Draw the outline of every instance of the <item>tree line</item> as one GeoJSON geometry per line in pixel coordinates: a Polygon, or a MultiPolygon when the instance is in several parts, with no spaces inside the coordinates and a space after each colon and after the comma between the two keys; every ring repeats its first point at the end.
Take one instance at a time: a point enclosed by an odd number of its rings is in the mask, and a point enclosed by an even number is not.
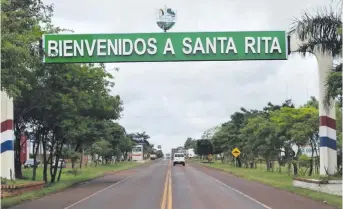
{"type": "MultiPolygon", "coordinates": [[[[23,134],[33,141],[34,151],[32,157],[36,163],[39,147],[43,147],[43,181],[53,183],[59,181],[61,176],[62,167],[58,165],[60,160],[71,159],[73,168],[78,159],[82,168],[82,155],[86,154],[92,156],[92,160],[97,162],[101,158],[104,163],[109,163],[115,158],[120,159],[122,155],[126,159],[134,144],[143,142],[145,153],[154,153],[153,145],[147,140],[151,137],[146,133],[127,133],[124,127],[117,122],[123,110],[123,103],[119,95],[114,95],[110,90],[114,85],[113,73],[106,70],[104,64],[42,64],[42,56],[44,52],[40,46],[42,34],[68,31],[52,24],[51,19],[53,12],[53,5],[46,5],[40,0],[33,0],[17,1],[3,0],[1,4],[2,37],[1,42],[1,90],[6,92],[13,99],[14,107],[14,123],[15,178],[23,178],[22,167],[20,160],[20,153],[22,149],[20,139],[23,134]]],[[[33,168],[33,181],[36,177],[36,169],[33,168]]]]}
{"type": "MultiPolygon", "coordinates": [[[[221,162],[236,162],[236,167],[256,168],[258,163],[265,163],[267,170],[274,170],[274,161],[279,165],[275,169],[281,172],[282,167],[287,166],[289,174],[299,175],[299,165],[302,169],[300,172],[305,172],[310,176],[319,172],[319,123],[318,102],[313,96],[307,103],[299,107],[295,107],[291,100],[287,100],[280,105],[276,105],[269,102],[262,110],[249,110],[242,107],[239,111],[234,113],[230,116],[230,120],[214,128],[204,132],[201,139],[197,140],[190,138],[187,139],[184,146],[187,148],[194,148],[197,155],[204,156],[211,154],[219,154],[221,162]],[[294,148],[294,144],[296,147],[311,146],[311,157],[308,157],[298,149],[294,148]],[[236,147],[242,152],[236,159],[232,156],[231,151],[236,147]],[[293,168],[293,173],[290,169],[293,168]]],[[[338,158],[337,167],[340,174],[342,167],[342,151],[340,148],[342,145],[342,131],[337,128],[337,138],[338,158]]],[[[337,127],[342,127],[342,112],[340,106],[336,104],[337,120],[337,127]]]]}

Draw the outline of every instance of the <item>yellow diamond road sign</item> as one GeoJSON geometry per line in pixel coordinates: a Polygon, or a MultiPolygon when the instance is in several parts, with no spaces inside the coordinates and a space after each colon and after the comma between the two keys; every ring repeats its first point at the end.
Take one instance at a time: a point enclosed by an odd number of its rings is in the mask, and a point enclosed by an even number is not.
{"type": "Polygon", "coordinates": [[[238,148],[234,148],[232,151],[232,155],[237,158],[240,154],[241,153],[239,149],[238,148]]]}

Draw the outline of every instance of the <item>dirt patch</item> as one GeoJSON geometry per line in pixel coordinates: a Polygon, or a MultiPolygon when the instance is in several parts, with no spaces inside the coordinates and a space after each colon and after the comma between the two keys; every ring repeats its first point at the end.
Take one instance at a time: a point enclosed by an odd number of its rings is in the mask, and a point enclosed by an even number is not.
{"type": "Polygon", "coordinates": [[[28,192],[39,190],[43,188],[45,184],[44,181],[39,181],[41,182],[36,182],[26,183],[18,185],[1,185],[1,199],[3,198],[15,196],[28,192]]]}

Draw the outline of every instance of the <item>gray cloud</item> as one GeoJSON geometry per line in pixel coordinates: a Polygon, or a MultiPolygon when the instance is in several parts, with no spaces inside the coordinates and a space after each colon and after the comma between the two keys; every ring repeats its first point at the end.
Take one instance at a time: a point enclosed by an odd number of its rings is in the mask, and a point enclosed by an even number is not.
{"type": "MultiPolygon", "coordinates": [[[[115,66],[120,68],[120,72],[114,72],[116,85],[112,91],[122,97],[124,104],[123,118],[119,121],[129,132],[146,131],[151,137],[152,144],[162,144],[164,152],[175,146],[182,145],[187,136],[200,137],[203,131],[229,119],[230,114],[242,107],[253,109],[262,108],[267,102],[280,103],[290,97],[299,105],[304,104],[310,95],[318,96],[318,78],[316,62],[313,57],[304,59],[297,55],[293,55],[286,61],[211,62],[157,63],[148,63],[106,64],[109,69],[115,66]]],[[[178,20],[172,31],[176,32],[199,31],[283,30],[288,30],[294,16],[299,17],[304,10],[311,10],[318,5],[328,4],[326,0],[294,0],[284,1],[264,0],[258,1],[218,0],[214,2],[202,0],[169,0],[162,3],[156,0],[144,1],[128,0],[124,1],[114,0],[99,1],[85,0],[60,0],[55,2],[55,15],[53,20],[58,26],[74,29],[76,33],[124,33],[161,32],[155,22],[155,11],[166,4],[178,11],[178,20]]],[[[48,3],[53,1],[44,0],[48,3]]]]}

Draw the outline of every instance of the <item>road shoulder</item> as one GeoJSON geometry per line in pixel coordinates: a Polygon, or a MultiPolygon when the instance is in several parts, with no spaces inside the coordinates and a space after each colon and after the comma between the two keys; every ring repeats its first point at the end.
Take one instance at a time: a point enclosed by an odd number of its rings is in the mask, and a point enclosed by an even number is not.
{"type": "MultiPolygon", "coordinates": [[[[188,162],[189,165],[198,170],[243,193],[267,205],[272,208],[284,209],[293,208],[298,208],[327,209],[340,208],[339,203],[329,205],[322,202],[316,201],[307,197],[298,195],[293,192],[286,191],[279,188],[273,187],[259,182],[246,179],[242,176],[238,177],[231,173],[222,169],[216,168],[196,162],[188,162]]],[[[301,189],[300,187],[295,189],[301,189]]]]}
{"type": "Polygon", "coordinates": [[[136,170],[144,168],[152,164],[150,163],[138,164],[134,164],[130,166],[124,166],[117,169],[114,168],[113,171],[108,170],[101,173],[92,178],[84,179],[75,182],[69,183],[57,183],[53,186],[44,188],[39,191],[25,193],[25,194],[9,198],[3,199],[2,198],[1,205],[2,208],[23,208],[24,204],[26,206],[24,208],[35,208],[36,201],[42,202],[46,201],[53,206],[54,201],[58,205],[62,205],[65,207],[70,204],[90,195],[115,183],[122,180],[128,176],[136,172],[136,170]]]}

